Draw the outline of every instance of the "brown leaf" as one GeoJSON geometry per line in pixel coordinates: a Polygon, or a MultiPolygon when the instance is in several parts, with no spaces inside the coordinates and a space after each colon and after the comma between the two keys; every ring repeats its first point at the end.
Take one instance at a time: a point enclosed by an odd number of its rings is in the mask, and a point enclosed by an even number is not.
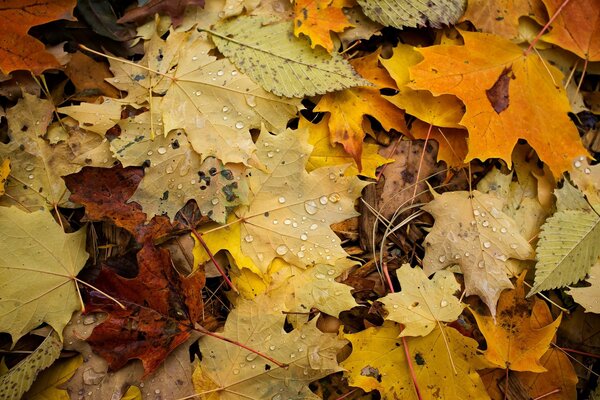
{"type": "Polygon", "coordinates": [[[193,6],[204,7],[205,0],[152,0],[143,6],[135,8],[129,11],[116,22],[122,23],[133,22],[141,22],[153,17],[156,14],[166,14],[171,17],[173,26],[176,27],[182,23],[186,6],[193,6]]]}

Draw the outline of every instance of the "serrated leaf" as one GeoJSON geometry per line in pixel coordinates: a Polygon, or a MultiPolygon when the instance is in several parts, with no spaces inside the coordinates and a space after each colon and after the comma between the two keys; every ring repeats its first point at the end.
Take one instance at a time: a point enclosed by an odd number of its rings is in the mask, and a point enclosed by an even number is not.
{"type": "Polygon", "coordinates": [[[23,397],[28,400],[69,400],[70,398],[67,390],[59,388],[70,379],[83,362],[83,357],[79,355],[65,360],[60,360],[55,363],[49,368],[43,371],[37,378],[29,390],[23,397]]]}
{"type": "Polygon", "coordinates": [[[384,304],[389,314],[386,319],[401,323],[406,327],[399,336],[425,336],[432,332],[437,325],[438,321],[451,322],[456,320],[463,310],[463,306],[454,294],[460,290],[460,285],[456,280],[452,272],[443,270],[436,272],[432,280],[428,279],[422,269],[418,267],[412,268],[407,264],[403,264],[396,272],[402,289],[400,292],[388,294],[379,300],[384,304]]]}
{"type": "Polygon", "coordinates": [[[565,179],[563,187],[555,191],[557,199],[557,211],[552,217],[548,218],[541,228],[537,250],[537,260],[534,284],[529,296],[544,290],[563,287],[576,282],[584,278],[591,267],[600,256],[600,216],[585,200],[582,194],[565,179]]]}
{"type": "Polygon", "coordinates": [[[4,400],[17,400],[21,399],[24,393],[29,389],[36,379],[39,372],[49,367],[59,356],[62,349],[62,342],[60,336],[53,330],[37,349],[11,369],[5,374],[0,377],[0,397],[4,400]]]}
{"type": "Polygon", "coordinates": [[[0,284],[0,331],[10,333],[14,344],[21,337],[43,322],[48,323],[60,334],[74,311],[80,309],[80,303],[74,278],[84,265],[88,257],[85,250],[86,230],[82,229],[74,233],[65,234],[49,211],[43,210],[31,213],[27,213],[15,207],[0,207],[0,284]]]}
{"type": "Polygon", "coordinates": [[[220,52],[233,61],[239,68],[267,90],[275,94],[290,97],[304,97],[357,86],[370,86],[369,82],[362,79],[339,54],[329,55],[324,49],[318,48],[313,50],[307,41],[294,37],[293,26],[288,22],[272,22],[262,17],[245,16],[226,21],[216,25],[212,37],[220,52]]]}
{"type": "Polygon", "coordinates": [[[462,16],[465,5],[465,0],[436,0],[432,1],[418,0],[392,0],[388,1],[374,0],[358,0],[359,5],[361,6],[365,14],[374,21],[378,22],[386,26],[391,26],[398,28],[423,26],[427,25],[438,28],[443,25],[447,25],[455,23],[462,16]]]}
{"type": "Polygon", "coordinates": [[[528,241],[520,233],[514,219],[502,212],[503,200],[475,190],[471,192],[448,192],[440,195],[422,208],[435,217],[434,227],[425,239],[425,247],[424,270],[427,275],[453,264],[459,265],[465,277],[466,295],[476,294],[486,303],[493,315],[495,315],[496,304],[501,292],[505,289],[512,288],[512,284],[506,275],[511,271],[506,267],[506,261],[512,258],[523,260],[533,259],[535,253],[528,241]]]}

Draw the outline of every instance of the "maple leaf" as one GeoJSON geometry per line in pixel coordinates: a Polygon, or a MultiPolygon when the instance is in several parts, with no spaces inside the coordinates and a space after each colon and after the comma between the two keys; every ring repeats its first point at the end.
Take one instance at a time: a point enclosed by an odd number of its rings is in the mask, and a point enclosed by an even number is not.
{"type": "Polygon", "coordinates": [[[174,27],[181,25],[186,7],[196,6],[200,7],[204,7],[205,0],[152,0],[141,6],[134,8],[126,12],[121,18],[117,20],[118,23],[137,22],[153,18],[155,14],[166,14],[170,16],[174,27]]]}
{"type": "Polygon", "coordinates": [[[513,39],[517,37],[519,33],[519,19],[523,17],[530,17],[542,24],[547,20],[547,16],[542,1],[538,0],[515,1],[511,0],[469,0],[465,12],[461,19],[471,21],[478,30],[488,33],[493,33],[507,39],[513,39]]]}
{"type": "Polygon", "coordinates": [[[463,129],[446,128],[437,126],[433,126],[420,120],[416,120],[411,123],[410,133],[415,139],[428,140],[435,140],[438,144],[437,161],[444,161],[450,168],[459,168],[465,165],[464,160],[468,151],[468,134],[467,130],[463,129]]]}
{"type": "Polygon", "coordinates": [[[541,160],[549,166],[556,177],[570,168],[571,160],[585,152],[576,129],[568,117],[570,106],[564,90],[552,82],[562,82],[562,75],[556,67],[544,65],[538,57],[524,55],[521,47],[494,35],[479,33],[461,32],[465,45],[439,45],[417,50],[425,57],[422,62],[410,69],[410,75],[413,81],[409,86],[414,89],[430,90],[434,95],[454,94],[466,105],[466,112],[460,123],[469,130],[469,151],[466,161],[476,158],[483,160],[496,157],[500,158],[510,165],[512,150],[519,139],[525,139],[535,149],[541,160]],[[561,132],[559,136],[549,139],[548,132],[561,132]]]}
{"type": "Polygon", "coordinates": [[[62,342],[61,337],[56,331],[52,330],[44,340],[35,350],[6,373],[0,376],[0,395],[2,399],[11,400],[16,400],[21,399],[24,393],[29,389],[36,379],[39,372],[49,367],[60,355],[62,348],[62,342]]]}
{"type": "MultiPolygon", "coordinates": [[[[215,157],[224,162],[247,163],[255,149],[249,131],[264,124],[271,129],[281,129],[296,112],[298,101],[285,99],[267,93],[245,75],[241,73],[226,59],[218,59],[208,53],[213,47],[203,35],[194,30],[189,32],[172,32],[165,42],[156,32],[146,45],[146,53],[138,65],[124,61],[111,59],[111,69],[116,77],[107,80],[121,90],[129,92],[124,102],[134,105],[148,107],[152,115],[148,120],[150,125],[146,135],[153,139],[157,130],[166,135],[173,130],[184,129],[195,151],[204,158],[215,157]],[[164,97],[150,97],[148,93],[156,93],[164,97]]],[[[94,124],[96,117],[84,122],[94,124]]]]}
{"type": "Polygon", "coordinates": [[[105,63],[96,61],[92,58],[79,51],[72,55],[69,62],[65,67],[65,73],[69,78],[75,87],[76,91],[74,96],[74,100],[91,101],[95,101],[99,96],[118,97],[119,93],[114,87],[103,79],[112,77],[110,71],[105,63]]]}
{"type": "Polygon", "coordinates": [[[242,252],[250,258],[262,273],[266,272],[269,265],[274,258],[279,257],[294,265],[303,266],[320,263],[330,264],[347,255],[340,245],[340,240],[330,228],[331,224],[342,221],[357,215],[354,209],[354,202],[366,184],[355,177],[343,177],[343,169],[336,167],[323,167],[307,173],[304,168],[311,150],[307,142],[307,132],[286,130],[274,136],[263,130],[257,141],[257,157],[266,168],[262,170],[253,170],[248,178],[248,183],[250,192],[248,205],[241,206],[234,212],[241,225],[240,236],[242,252]]]}
{"type": "Polygon", "coordinates": [[[596,263],[590,270],[588,278],[585,280],[591,285],[586,287],[579,287],[571,288],[567,293],[573,297],[574,301],[584,307],[586,312],[592,312],[600,315],[600,295],[598,289],[600,273],[600,263],[596,263]]]}
{"type": "Polygon", "coordinates": [[[307,42],[293,36],[292,27],[288,22],[273,22],[272,18],[249,16],[219,22],[215,27],[215,31],[210,31],[213,40],[221,53],[232,60],[238,67],[267,90],[275,94],[290,97],[303,97],[356,86],[367,85],[367,82],[360,78],[346,61],[337,53],[330,55],[322,48],[311,50],[307,42]]]}
{"type": "Polygon", "coordinates": [[[424,270],[427,275],[453,264],[459,265],[465,277],[465,291],[467,295],[476,294],[486,303],[493,315],[495,315],[496,303],[502,291],[513,286],[507,276],[506,261],[511,258],[523,260],[534,259],[535,252],[527,240],[519,232],[517,223],[502,211],[503,201],[499,198],[476,191],[471,193],[458,191],[443,193],[422,208],[434,216],[435,224],[425,239],[425,247],[424,270]]]}
{"type": "Polygon", "coordinates": [[[4,75],[16,70],[27,70],[37,75],[48,69],[59,67],[60,63],[52,54],[46,51],[43,43],[31,36],[27,35],[28,30],[33,26],[42,24],[59,19],[73,19],[72,11],[76,4],[76,0],[57,0],[50,2],[40,2],[36,0],[7,0],[3,2],[0,17],[4,22],[0,30],[0,69],[4,75]]]}
{"type": "Polygon", "coordinates": [[[554,21],[550,24],[551,30],[541,38],[545,41],[549,42],[572,52],[584,59],[590,61],[600,61],[600,44],[598,40],[600,36],[600,5],[597,1],[591,0],[585,0],[563,6],[563,2],[559,0],[542,0],[546,7],[549,15],[553,16],[560,8],[560,12],[554,21]]]}
{"type": "Polygon", "coordinates": [[[353,5],[351,1],[345,0],[296,0],[294,3],[294,36],[299,37],[301,33],[307,35],[311,40],[311,47],[314,48],[318,45],[322,46],[329,52],[333,52],[333,42],[331,39],[330,32],[341,32],[345,29],[352,26],[348,21],[347,17],[342,10],[343,7],[349,7],[353,5]]]}
{"type": "Polygon", "coordinates": [[[401,292],[388,294],[379,300],[384,304],[388,313],[386,319],[401,323],[406,327],[399,336],[425,336],[432,332],[439,321],[450,322],[455,321],[464,308],[454,294],[460,290],[460,285],[450,271],[438,271],[430,281],[420,267],[413,268],[408,264],[403,264],[396,272],[402,288],[401,292]]]}
{"type": "Polygon", "coordinates": [[[366,142],[362,144],[363,149],[361,156],[361,160],[362,170],[358,171],[354,159],[345,151],[341,145],[331,145],[328,125],[329,117],[325,116],[319,123],[313,124],[304,118],[300,117],[298,128],[308,130],[309,134],[308,143],[314,147],[307,162],[307,171],[310,172],[320,167],[352,164],[344,171],[344,175],[348,176],[359,175],[372,178],[376,178],[376,169],[380,166],[394,161],[378,155],[379,146],[375,144],[366,142]]]}
{"type": "Polygon", "coordinates": [[[332,144],[338,143],[342,144],[346,152],[354,158],[359,170],[362,170],[362,150],[365,133],[363,126],[363,120],[368,114],[379,121],[385,130],[394,129],[404,133],[408,133],[404,118],[404,112],[395,106],[375,88],[361,87],[325,94],[314,109],[314,111],[331,113],[328,122],[330,134],[330,140],[332,144]]]}
{"type": "Polygon", "coordinates": [[[515,289],[508,290],[501,294],[498,304],[498,314],[494,317],[481,314],[475,310],[471,310],[477,322],[479,328],[486,339],[487,347],[485,354],[486,359],[502,368],[519,371],[543,372],[547,370],[540,364],[540,358],[548,349],[551,341],[561,322],[562,314],[554,321],[542,327],[538,327],[534,321],[536,317],[536,313],[543,312],[542,308],[547,307],[540,299],[525,300],[524,285],[525,272],[519,277],[515,289]]]}
{"type": "Polygon", "coordinates": [[[221,400],[238,399],[242,396],[249,399],[291,398],[318,399],[308,388],[308,383],[341,370],[336,359],[336,354],[347,342],[336,335],[323,333],[315,327],[316,319],[288,333],[283,332],[285,315],[280,312],[279,305],[270,302],[267,298],[262,297],[251,301],[240,301],[228,316],[222,336],[240,343],[280,361],[287,363],[287,367],[283,368],[243,348],[209,336],[203,337],[199,342],[203,357],[199,367],[194,374],[194,383],[198,392],[202,395],[208,381],[221,400]]]}
{"type": "Polygon", "coordinates": [[[95,328],[92,334],[87,340],[95,352],[107,360],[111,369],[116,370],[125,365],[128,360],[136,358],[141,360],[146,374],[152,373],[174,349],[188,339],[195,323],[201,321],[203,305],[200,291],[204,285],[205,277],[201,270],[188,277],[183,277],[173,269],[168,251],[154,247],[150,240],[146,240],[143,247],[137,254],[139,273],[135,279],[128,279],[120,276],[104,266],[93,284],[96,288],[118,300],[125,305],[124,309],[103,294],[91,290],[89,302],[86,307],[86,312],[108,312],[108,318],[95,328]]]}
{"type": "MultiPolygon", "coordinates": [[[[407,337],[407,345],[414,368],[414,374],[420,387],[427,387],[420,392],[423,399],[447,398],[451,399],[478,399],[488,398],[482,382],[476,370],[485,367],[485,363],[477,353],[477,342],[462,335],[452,328],[442,327],[423,337],[407,337]]],[[[342,336],[350,341],[353,349],[351,355],[341,363],[351,386],[359,387],[366,391],[378,390],[383,398],[417,399],[406,358],[405,350],[399,338],[400,326],[387,320],[381,327],[372,327],[356,334],[346,334],[342,336]]]]}
{"type": "Polygon", "coordinates": [[[116,158],[125,166],[139,166],[145,163],[149,164],[143,179],[130,200],[138,202],[149,217],[156,215],[168,215],[172,220],[189,199],[195,200],[202,214],[208,216],[218,222],[225,223],[228,209],[247,202],[247,189],[246,181],[241,179],[246,171],[243,165],[230,163],[225,165],[214,157],[202,158],[192,147],[187,135],[181,131],[174,131],[165,136],[160,134],[153,141],[145,134],[149,128],[150,113],[144,113],[121,123],[122,133],[110,143],[116,158]]]}
{"type": "Polygon", "coordinates": [[[414,1],[391,0],[391,1],[382,2],[375,0],[358,0],[358,2],[367,16],[373,20],[387,26],[392,26],[396,28],[413,27],[429,25],[435,27],[456,22],[463,12],[464,2],[459,0],[437,0],[426,3],[418,0],[414,1]]]}
{"type": "Polygon", "coordinates": [[[364,78],[380,89],[387,88],[398,89],[395,81],[386,69],[381,67],[380,63],[384,60],[380,58],[382,49],[379,48],[373,52],[362,57],[352,59],[350,62],[354,69],[364,78]]]}
{"type": "Polygon", "coordinates": [[[11,168],[10,167],[10,159],[6,158],[8,159],[4,159],[0,165],[0,196],[4,195],[5,191],[5,187],[4,187],[8,176],[9,176],[11,168]]]}
{"type": "Polygon", "coordinates": [[[54,328],[61,336],[62,330],[69,320],[73,311],[80,309],[81,305],[75,280],[76,275],[84,266],[88,256],[85,250],[86,231],[82,229],[74,233],[65,234],[49,212],[45,210],[27,213],[15,207],[0,207],[0,291],[0,324],[2,331],[10,334],[14,343],[44,321],[54,328]]]}

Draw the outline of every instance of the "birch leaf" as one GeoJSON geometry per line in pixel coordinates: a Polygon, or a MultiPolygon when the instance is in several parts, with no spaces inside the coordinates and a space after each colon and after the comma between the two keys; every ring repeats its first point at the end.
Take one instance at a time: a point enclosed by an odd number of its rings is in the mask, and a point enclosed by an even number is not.
{"type": "Polygon", "coordinates": [[[362,79],[339,54],[330,55],[322,48],[311,49],[308,42],[294,36],[292,25],[288,22],[270,22],[267,18],[247,16],[222,22],[215,27],[215,32],[211,31],[212,37],[220,52],[233,61],[237,67],[266,89],[274,94],[289,97],[304,97],[357,86],[369,86],[368,82],[362,79]]]}

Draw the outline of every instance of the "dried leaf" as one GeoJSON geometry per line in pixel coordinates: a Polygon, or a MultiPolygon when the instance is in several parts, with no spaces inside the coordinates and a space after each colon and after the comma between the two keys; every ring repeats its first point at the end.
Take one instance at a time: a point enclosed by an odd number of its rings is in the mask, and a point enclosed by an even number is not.
{"type": "Polygon", "coordinates": [[[455,23],[463,13],[465,3],[461,0],[438,0],[426,2],[419,0],[404,1],[402,0],[384,1],[374,0],[358,0],[366,15],[373,20],[387,26],[391,26],[398,28],[423,26],[427,25],[438,28],[443,25],[447,25],[455,23]]]}

